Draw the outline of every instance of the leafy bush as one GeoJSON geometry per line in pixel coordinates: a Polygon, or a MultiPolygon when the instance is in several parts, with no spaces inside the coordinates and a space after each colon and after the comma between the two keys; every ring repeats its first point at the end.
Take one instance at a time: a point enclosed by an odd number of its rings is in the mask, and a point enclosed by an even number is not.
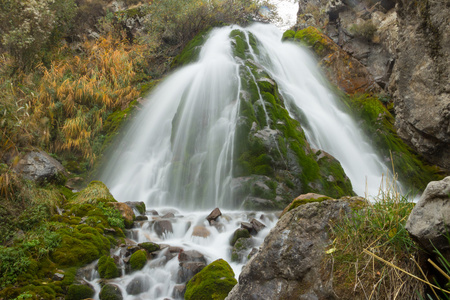
{"type": "Polygon", "coordinates": [[[6,247],[0,246],[0,272],[1,276],[0,281],[0,287],[2,288],[8,285],[16,282],[17,276],[27,271],[31,263],[29,258],[21,247],[6,247]]]}

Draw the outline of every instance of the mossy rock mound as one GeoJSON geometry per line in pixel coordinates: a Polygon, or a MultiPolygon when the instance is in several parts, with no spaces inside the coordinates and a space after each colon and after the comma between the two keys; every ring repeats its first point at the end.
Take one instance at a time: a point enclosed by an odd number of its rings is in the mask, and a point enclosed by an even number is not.
{"type": "Polygon", "coordinates": [[[54,262],[61,266],[81,266],[91,262],[103,255],[108,254],[111,246],[111,242],[107,237],[103,236],[103,231],[99,228],[93,228],[85,224],[76,226],[62,228],[57,231],[62,238],[61,245],[52,253],[51,257],[54,262]]]}
{"type": "Polygon", "coordinates": [[[100,300],[123,300],[123,297],[120,289],[117,285],[111,284],[106,284],[101,290],[99,296],[100,300]]]}
{"type": "Polygon", "coordinates": [[[129,263],[130,263],[131,270],[134,271],[140,270],[144,267],[147,262],[147,254],[145,250],[139,250],[137,251],[131,255],[129,263]]]}
{"type": "Polygon", "coordinates": [[[220,300],[225,299],[228,294],[237,283],[237,281],[234,277],[235,275],[232,269],[226,261],[222,259],[220,259],[211,263],[193,277],[186,285],[185,299],[188,300],[211,300],[209,299],[220,300]]]}
{"type": "Polygon", "coordinates": [[[92,298],[94,296],[95,292],[93,289],[86,285],[73,284],[69,286],[66,298],[66,300],[80,300],[88,298],[92,298]]]}
{"type": "Polygon", "coordinates": [[[234,246],[238,239],[243,238],[250,238],[251,236],[248,230],[244,228],[238,228],[234,233],[230,241],[230,245],[233,246],[234,246]]]}
{"type": "Polygon", "coordinates": [[[201,49],[207,38],[212,28],[213,27],[209,27],[204,30],[198,34],[184,47],[182,52],[174,58],[171,64],[171,68],[175,68],[183,66],[193,62],[197,60],[199,56],[201,49]]]}
{"type": "Polygon", "coordinates": [[[312,193],[307,193],[309,194],[304,194],[299,196],[292,201],[283,211],[280,216],[280,218],[286,213],[302,205],[309,203],[320,202],[332,199],[329,197],[324,195],[312,193]]]}
{"type": "Polygon", "coordinates": [[[116,202],[116,201],[105,184],[99,181],[92,181],[87,187],[79,192],[71,199],[71,203],[77,204],[88,203],[94,204],[98,202],[116,202]]]}
{"type": "Polygon", "coordinates": [[[116,264],[115,263],[114,259],[108,256],[102,256],[99,260],[97,266],[98,266],[98,270],[100,277],[104,279],[108,279],[115,278],[119,276],[119,270],[116,264]]]}
{"type": "Polygon", "coordinates": [[[149,253],[150,253],[161,250],[160,249],[160,246],[158,244],[150,242],[146,242],[138,244],[138,246],[144,249],[149,253]]]}

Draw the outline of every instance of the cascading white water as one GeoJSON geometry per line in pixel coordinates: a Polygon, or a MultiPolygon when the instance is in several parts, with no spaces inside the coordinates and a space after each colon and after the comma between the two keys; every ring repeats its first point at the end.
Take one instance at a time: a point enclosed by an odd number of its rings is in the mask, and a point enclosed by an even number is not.
{"type": "MultiPolygon", "coordinates": [[[[233,150],[240,89],[239,64],[232,55],[229,35],[233,26],[214,30],[201,50],[199,61],[179,70],[164,81],[150,97],[110,162],[102,178],[116,198],[122,201],[144,201],[151,206],[170,205],[187,208],[230,207],[233,150]]],[[[294,110],[300,109],[306,119],[299,120],[304,127],[309,142],[315,148],[324,150],[338,159],[351,180],[356,193],[363,196],[366,191],[371,195],[377,195],[382,173],[388,170],[367,142],[357,125],[340,107],[334,96],[327,87],[316,67],[316,62],[305,50],[294,44],[281,42],[281,34],[278,29],[270,25],[256,24],[245,30],[257,37],[260,55],[253,57],[276,81],[292,116],[294,110]]]]}
{"type": "MultiPolygon", "coordinates": [[[[171,75],[150,95],[112,157],[101,178],[110,188],[113,195],[120,201],[144,201],[149,208],[173,206],[183,210],[170,219],[173,226],[173,233],[158,236],[154,230],[154,223],[160,218],[150,216],[150,220],[142,222],[141,227],[133,229],[132,239],[136,242],[151,241],[189,250],[194,249],[203,253],[208,263],[218,258],[223,258],[230,262],[230,237],[241,222],[249,222],[253,217],[263,221],[267,227],[254,238],[254,246],[258,246],[276,221],[276,217],[253,213],[229,211],[219,220],[223,227],[219,230],[204,220],[208,212],[201,209],[217,207],[233,207],[231,184],[233,168],[232,164],[241,90],[241,81],[239,68],[246,67],[239,59],[233,57],[230,34],[233,29],[239,28],[248,36],[249,32],[257,39],[259,55],[255,55],[250,46],[250,51],[254,61],[265,69],[278,84],[279,90],[293,118],[301,111],[303,117],[299,120],[304,128],[310,143],[314,148],[325,150],[337,158],[352,181],[354,190],[359,194],[363,194],[368,179],[369,193],[376,194],[385,167],[368,144],[354,121],[339,108],[339,104],[324,82],[311,56],[297,45],[281,42],[281,33],[270,25],[256,24],[246,29],[233,26],[213,30],[201,51],[199,61],[183,68],[171,75]],[[210,236],[204,238],[193,235],[193,227],[199,225],[209,229],[210,236]]],[[[174,297],[173,291],[178,283],[179,262],[176,256],[169,256],[165,249],[141,270],[110,281],[119,287],[125,299],[162,299],[174,297]],[[134,281],[142,283],[138,294],[133,294],[129,288],[134,281]]],[[[97,293],[94,298],[98,299],[99,286],[98,274],[89,280],[96,289],[97,293]]],[[[264,102],[259,94],[268,129],[272,122],[268,116],[264,102]]],[[[245,259],[240,263],[231,263],[237,277],[245,259]]]]}

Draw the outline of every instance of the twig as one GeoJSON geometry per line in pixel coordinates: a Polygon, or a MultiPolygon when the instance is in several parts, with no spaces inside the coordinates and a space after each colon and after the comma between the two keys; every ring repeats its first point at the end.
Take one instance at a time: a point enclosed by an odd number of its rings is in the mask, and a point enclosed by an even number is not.
{"type": "Polygon", "coordinates": [[[424,283],[425,283],[431,287],[433,287],[444,292],[448,294],[450,294],[450,291],[448,291],[432,284],[410,273],[387,261],[376,255],[365,249],[363,251],[368,254],[385,263],[394,268],[399,270],[416,279],[424,283]]]}

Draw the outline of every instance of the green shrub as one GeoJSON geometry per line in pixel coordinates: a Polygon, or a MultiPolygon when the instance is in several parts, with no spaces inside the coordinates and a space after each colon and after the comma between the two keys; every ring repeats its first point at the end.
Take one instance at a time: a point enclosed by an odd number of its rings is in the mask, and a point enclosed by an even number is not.
{"type": "Polygon", "coordinates": [[[18,276],[27,271],[31,263],[29,258],[21,247],[6,247],[0,246],[0,272],[1,276],[0,281],[0,287],[4,287],[8,285],[16,282],[18,276]]]}

